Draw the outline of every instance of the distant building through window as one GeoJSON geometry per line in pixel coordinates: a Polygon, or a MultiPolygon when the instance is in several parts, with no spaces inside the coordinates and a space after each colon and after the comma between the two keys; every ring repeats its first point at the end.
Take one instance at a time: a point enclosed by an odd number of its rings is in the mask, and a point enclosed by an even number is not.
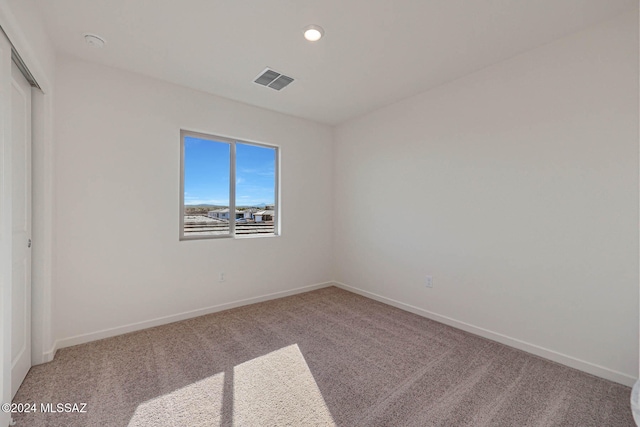
{"type": "Polygon", "coordinates": [[[272,236],[278,234],[278,164],[279,154],[278,147],[192,132],[182,130],[181,135],[181,195],[180,240],[228,237],[272,236]]]}

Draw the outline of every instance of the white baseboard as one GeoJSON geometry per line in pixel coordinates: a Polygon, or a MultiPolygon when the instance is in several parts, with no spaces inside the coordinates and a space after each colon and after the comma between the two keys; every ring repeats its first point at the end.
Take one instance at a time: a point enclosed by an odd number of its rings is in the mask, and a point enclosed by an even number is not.
{"type": "Polygon", "coordinates": [[[52,361],[58,349],[85,343],[183,320],[242,306],[302,293],[334,285],[343,289],[436,321],[530,353],[582,371],[603,378],[631,387],[637,379],[632,376],[589,362],[483,328],[417,307],[377,294],[339,282],[334,281],[321,283],[245,299],[149,320],[56,340],[52,348],[43,354],[44,362],[52,361]]]}
{"type": "Polygon", "coordinates": [[[213,313],[238,307],[284,297],[332,286],[334,282],[326,282],[293,289],[235,301],[190,311],[129,324],[113,328],[105,329],[90,333],[73,336],[56,340],[52,348],[43,354],[43,358],[50,362],[54,357],[57,350],[63,348],[90,342],[119,335],[192,318],[213,313]]]}
{"type": "Polygon", "coordinates": [[[56,340],[50,350],[43,353],[42,356],[42,361],[39,363],[36,364],[44,363],[47,363],[53,361],[55,354],[57,350],[57,346],[58,342],[56,340]]]}
{"type": "Polygon", "coordinates": [[[511,337],[480,327],[445,316],[358,288],[334,281],[334,285],[340,288],[378,301],[401,309],[439,322],[474,334],[524,351],[576,369],[605,379],[631,387],[637,379],[629,375],[589,362],[511,337]]]}

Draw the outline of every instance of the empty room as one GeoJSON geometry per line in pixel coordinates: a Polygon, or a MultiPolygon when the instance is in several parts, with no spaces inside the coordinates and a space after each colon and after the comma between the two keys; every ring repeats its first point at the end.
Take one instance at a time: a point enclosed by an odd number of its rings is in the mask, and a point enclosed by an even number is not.
{"type": "Polygon", "coordinates": [[[640,320],[639,9],[637,0],[323,0],[0,0],[0,427],[185,426],[640,426],[639,335],[640,320]]]}

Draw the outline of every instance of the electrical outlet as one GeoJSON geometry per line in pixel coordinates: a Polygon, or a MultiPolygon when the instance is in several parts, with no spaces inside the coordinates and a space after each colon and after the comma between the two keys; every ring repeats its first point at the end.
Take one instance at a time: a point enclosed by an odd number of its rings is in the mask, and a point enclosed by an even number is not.
{"type": "Polygon", "coordinates": [[[426,275],[425,287],[429,288],[433,288],[433,277],[429,275],[427,277],[426,275]]]}
{"type": "Polygon", "coordinates": [[[224,271],[223,273],[222,271],[219,275],[219,282],[224,282],[226,279],[224,271]]]}

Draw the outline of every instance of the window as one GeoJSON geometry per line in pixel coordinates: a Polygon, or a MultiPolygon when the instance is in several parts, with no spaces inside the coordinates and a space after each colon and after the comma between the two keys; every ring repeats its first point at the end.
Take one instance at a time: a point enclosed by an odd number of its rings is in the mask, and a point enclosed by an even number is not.
{"type": "Polygon", "coordinates": [[[277,147],[186,131],[181,131],[181,193],[180,240],[232,237],[270,236],[278,235],[278,164],[279,152],[277,147]]]}

